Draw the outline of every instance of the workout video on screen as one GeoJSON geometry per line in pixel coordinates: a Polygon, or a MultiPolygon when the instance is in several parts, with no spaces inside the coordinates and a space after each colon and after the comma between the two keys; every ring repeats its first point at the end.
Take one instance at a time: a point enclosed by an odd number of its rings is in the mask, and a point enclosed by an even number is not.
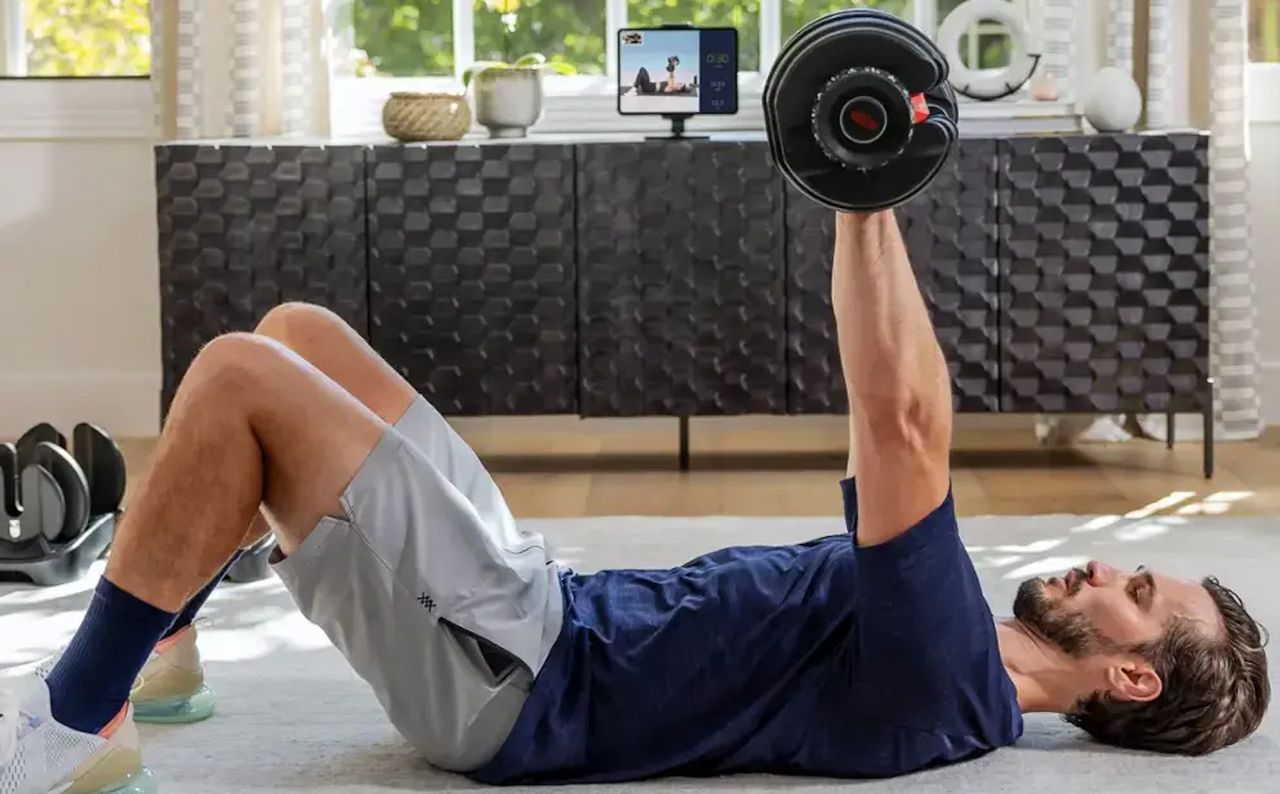
{"type": "Polygon", "coordinates": [[[669,31],[629,31],[622,34],[620,53],[619,89],[620,93],[619,108],[622,113],[698,113],[699,109],[700,32],[696,30],[673,30],[669,31]]]}

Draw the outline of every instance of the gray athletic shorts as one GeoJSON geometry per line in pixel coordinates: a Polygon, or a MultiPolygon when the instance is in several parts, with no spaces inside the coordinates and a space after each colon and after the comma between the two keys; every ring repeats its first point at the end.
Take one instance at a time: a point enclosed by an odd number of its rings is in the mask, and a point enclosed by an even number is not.
{"type": "Polygon", "coordinates": [[[495,483],[473,452],[425,399],[419,398],[377,444],[341,497],[345,518],[324,518],[293,555],[272,564],[306,617],[320,627],[373,690],[395,728],[436,767],[469,772],[491,760],[507,737],[558,634],[564,617],[557,570],[540,535],[520,530],[495,483]]]}

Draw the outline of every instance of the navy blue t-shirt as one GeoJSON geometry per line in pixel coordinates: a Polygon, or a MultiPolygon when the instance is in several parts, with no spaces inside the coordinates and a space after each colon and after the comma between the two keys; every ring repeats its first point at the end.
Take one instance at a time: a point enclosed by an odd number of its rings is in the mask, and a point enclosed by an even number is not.
{"type": "Polygon", "coordinates": [[[784,547],[736,547],[713,552],[671,570],[611,570],[589,575],[563,574],[565,624],[510,735],[496,756],[470,777],[486,783],[608,782],[668,775],[709,775],[744,772],[860,777],[889,776],[965,759],[1014,742],[1023,730],[1015,690],[1001,663],[993,619],[959,535],[951,496],[920,523],[886,544],[856,548],[856,496],[852,479],[842,482],[849,533],[784,547]]]}

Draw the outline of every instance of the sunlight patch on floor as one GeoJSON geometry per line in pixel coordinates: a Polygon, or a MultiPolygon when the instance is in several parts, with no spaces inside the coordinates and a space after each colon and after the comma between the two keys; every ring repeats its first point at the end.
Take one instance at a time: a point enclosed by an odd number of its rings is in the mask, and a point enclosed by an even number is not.
{"type": "Polygon", "coordinates": [[[1123,516],[1127,519],[1139,519],[1146,518],[1183,502],[1196,496],[1196,491],[1174,491],[1166,496],[1138,509],[1128,512],[1123,516]]]}
{"type": "Polygon", "coordinates": [[[1006,573],[1002,578],[1009,580],[1021,579],[1048,574],[1058,574],[1070,568],[1081,566],[1087,563],[1090,558],[1086,556],[1075,555],[1071,556],[1051,556],[1021,566],[1006,573]]]}
{"type": "Polygon", "coordinates": [[[1102,515],[1070,529],[1069,532],[1074,533],[1086,533],[1098,531],[1109,527],[1120,521],[1122,517],[1118,515],[1102,515]]]}
{"type": "Polygon", "coordinates": [[[1186,505],[1177,511],[1177,515],[1220,515],[1229,512],[1234,504],[1244,501],[1256,495],[1253,491],[1221,491],[1209,495],[1199,502],[1186,505]]]}

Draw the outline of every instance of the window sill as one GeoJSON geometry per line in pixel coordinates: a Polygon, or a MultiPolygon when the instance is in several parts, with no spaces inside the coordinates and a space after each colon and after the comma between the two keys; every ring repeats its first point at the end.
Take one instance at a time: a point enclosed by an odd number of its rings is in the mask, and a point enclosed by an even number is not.
{"type": "MultiPolygon", "coordinates": [[[[670,128],[670,123],[660,117],[619,115],[611,77],[579,77],[575,78],[548,78],[545,83],[544,112],[535,129],[539,134],[637,132],[660,132],[670,128]]],[[[382,137],[381,107],[392,91],[441,91],[462,93],[461,83],[449,78],[335,78],[333,85],[332,137],[344,139],[382,137]]],[[[1024,99],[989,102],[963,102],[960,109],[961,129],[964,134],[988,134],[1078,132],[1082,129],[1080,117],[1071,102],[1040,102],[1024,99]]],[[[739,84],[739,114],[698,116],[687,122],[687,131],[764,131],[761,95],[763,80],[757,73],[742,74],[739,84]]],[[[483,128],[476,124],[472,132],[483,132],[483,128]]]]}
{"type": "Polygon", "coordinates": [[[152,93],[149,79],[136,78],[108,79],[16,79],[0,81],[0,140],[124,139],[149,139],[153,133],[152,93]]]}

